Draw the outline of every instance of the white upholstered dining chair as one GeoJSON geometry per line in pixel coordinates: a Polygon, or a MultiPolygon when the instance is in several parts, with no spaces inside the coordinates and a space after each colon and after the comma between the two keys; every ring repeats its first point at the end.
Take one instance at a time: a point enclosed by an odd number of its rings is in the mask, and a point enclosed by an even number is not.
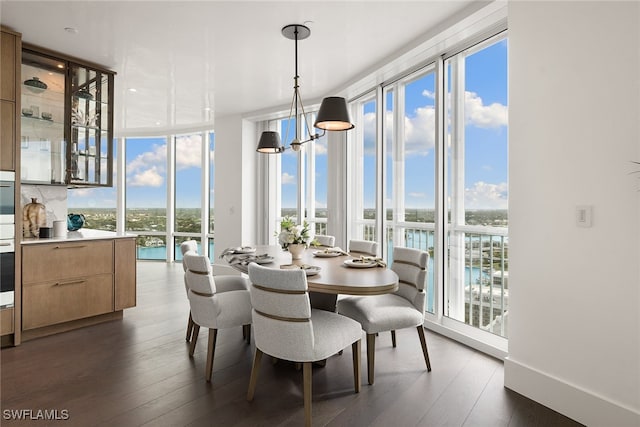
{"type": "Polygon", "coordinates": [[[251,298],[249,293],[247,279],[233,275],[213,276],[211,264],[208,257],[190,252],[186,252],[183,261],[187,269],[185,274],[192,317],[194,323],[190,351],[190,357],[194,353],[198,337],[199,330],[201,326],[209,329],[207,359],[205,373],[206,380],[211,381],[217,334],[218,329],[242,326],[245,338],[250,342],[251,330],[251,298]]]}
{"type": "Polygon", "coordinates": [[[312,309],[310,305],[306,276],[304,270],[283,270],[268,268],[251,263],[248,268],[251,298],[253,308],[252,315],[256,349],[248,391],[247,400],[252,401],[254,396],[262,353],[278,358],[303,364],[303,394],[305,418],[305,425],[311,426],[312,362],[324,360],[350,345],[352,346],[355,393],[360,391],[360,345],[362,333],[359,323],[333,312],[312,309]]]}
{"type": "Polygon", "coordinates": [[[399,287],[396,292],[382,295],[356,297],[352,296],[339,299],[337,305],[338,312],[359,322],[366,333],[367,339],[367,358],[368,380],[369,384],[374,384],[375,346],[376,334],[380,332],[391,331],[392,335],[392,346],[396,346],[395,330],[416,326],[419,337],[427,370],[431,372],[431,366],[423,326],[426,295],[425,290],[429,253],[421,250],[407,248],[393,247],[393,262],[391,269],[395,271],[399,278],[399,287]]]}
{"type": "Polygon", "coordinates": [[[360,240],[349,240],[348,252],[356,252],[372,256],[377,256],[378,248],[378,243],[374,241],[360,240]]]}
{"type": "Polygon", "coordinates": [[[335,245],[335,236],[327,235],[316,235],[315,237],[315,241],[321,246],[330,247],[334,247],[335,245]]]}
{"type": "MultiPolygon", "coordinates": [[[[184,255],[189,252],[192,252],[197,255],[198,251],[197,242],[194,240],[188,240],[181,243],[180,248],[183,259],[182,263],[183,269],[186,272],[187,268],[184,262],[184,255]]],[[[192,337],[193,327],[194,326],[191,312],[190,310],[188,321],[186,335],[186,341],[190,342],[192,337]]],[[[186,274],[185,273],[184,283],[186,293],[188,297],[188,287],[186,281],[186,274]]]]}

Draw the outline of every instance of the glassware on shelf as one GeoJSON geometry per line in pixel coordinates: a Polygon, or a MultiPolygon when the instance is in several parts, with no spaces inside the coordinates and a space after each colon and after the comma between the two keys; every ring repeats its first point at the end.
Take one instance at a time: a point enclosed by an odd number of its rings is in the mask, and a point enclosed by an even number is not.
{"type": "Polygon", "coordinates": [[[47,89],[47,84],[39,79],[38,77],[33,77],[30,79],[26,80],[23,82],[25,86],[29,87],[32,91],[36,93],[40,93],[47,89]]]}
{"type": "Polygon", "coordinates": [[[93,100],[94,98],[93,96],[88,90],[84,89],[79,89],[75,94],[75,96],[81,99],[89,100],[93,100]]]}

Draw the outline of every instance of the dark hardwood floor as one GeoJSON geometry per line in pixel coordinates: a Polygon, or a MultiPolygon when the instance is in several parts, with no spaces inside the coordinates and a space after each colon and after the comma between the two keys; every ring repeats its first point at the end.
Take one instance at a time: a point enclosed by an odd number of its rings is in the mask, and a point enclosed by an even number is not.
{"type": "MultiPolygon", "coordinates": [[[[254,402],[246,402],[246,395],[254,348],[243,342],[241,328],[219,331],[212,384],[204,380],[207,332],[202,329],[194,358],[189,358],[185,335],[188,307],[180,264],[138,262],[138,306],[125,311],[123,319],[31,341],[0,351],[2,426],[23,426],[297,426],[303,424],[302,373],[286,362],[271,363],[270,358],[263,358],[254,402]],[[58,410],[57,416],[68,420],[9,420],[11,411],[32,410],[31,416],[38,417],[38,410],[58,410]]],[[[325,367],[313,367],[313,423],[318,426],[576,426],[580,424],[503,387],[503,363],[434,333],[426,332],[433,371],[426,371],[415,329],[398,331],[398,348],[392,349],[390,334],[380,334],[376,354],[376,379],[373,387],[366,383],[366,344],[362,345],[362,391],[354,394],[350,348],[328,360],[325,367]]]]}

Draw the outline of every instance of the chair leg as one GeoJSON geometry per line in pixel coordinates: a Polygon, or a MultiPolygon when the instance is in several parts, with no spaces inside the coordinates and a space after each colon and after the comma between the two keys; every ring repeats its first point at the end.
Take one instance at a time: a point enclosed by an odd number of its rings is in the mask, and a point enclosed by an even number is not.
{"type": "Polygon", "coordinates": [[[429,356],[423,326],[421,325],[417,327],[417,329],[421,344],[425,361],[426,363],[427,369],[430,373],[431,369],[431,368],[429,356]]]}
{"type": "Polygon", "coordinates": [[[312,409],[311,405],[312,397],[312,362],[303,362],[303,391],[304,401],[305,423],[305,427],[312,427],[312,409]]]}
{"type": "Polygon", "coordinates": [[[256,348],[253,362],[248,391],[247,395],[247,399],[250,403],[253,400],[260,366],[260,362],[263,354],[263,352],[257,348],[256,348]]]}
{"type": "Polygon", "coordinates": [[[245,325],[243,325],[243,338],[246,339],[248,345],[251,341],[251,325],[249,324],[245,325]]]}
{"type": "Polygon", "coordinates": [[[367,334],[367,357],[368,379],[368,383],[373,386],[374,380],[374,376],[375,354],[375,340],[376,334],[367,334]]]}
{"type": "Polygon", "coordinates": [[[192,317],[191,310],[189,314],[187,329],[186,334],[186,340],[187,342],[191,341],[193,331],[194,323],[192,317]]]}
{"type": "Polygon", "coordinates": [[[209,331],[208,342],[208,346],[207,361],[206,366],[205,375],[207,382],[211,382],[213,362],[214,360],[216,342],[217,334],[217,329],[211,329],[210,327],[209,331]]]}
{"type": "Polygon", "coordinates": [[[352,344],[353,367],[354,377],[354,384],[355,392],[358,393],[360,392],[361,384],[360,378],[361,376],[361,340],[358,340],[352,344]]]}
{"type": "Polygon", "coordinates": [[[199,333],[200,326],[199,325],[194,323],[192,334],[191,345],[190,344],[189,356],[192,357],[194,353],[199,333]]]}
{"type": "Polygon", "coordinates": [[[396,345],[396,335],[395,330],[392,330],[391,333],[392,343],[392,345],[395,349],[396,345]]]}

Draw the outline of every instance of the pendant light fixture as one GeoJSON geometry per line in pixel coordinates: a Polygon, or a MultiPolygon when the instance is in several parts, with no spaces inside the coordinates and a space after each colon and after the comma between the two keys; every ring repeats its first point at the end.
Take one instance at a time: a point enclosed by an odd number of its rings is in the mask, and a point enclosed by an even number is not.
{"type": "MultiPolygon", "coordinates": [[[[298,118],[298,112],[300,108],[309,139],[301,141],[299,133],[301,127],[296,124],[295,129],[295,136],[290,145],[292,151],[299,151],[302,145],[307,142],[318,139],[324,135],[326,131],[341,131],[355,128],[350,120],[345,99],[340,97],[326,97],[322,102],[313,127],[323,130],[322,134],[316,133],[312,134],[310,130],[299,89],[298,60],[298,41],[310,37],[310,30],[307,26],[299,24],[290,24],[281,29],[283,36],[295,41],[295,59],[294,92],[287,123],[286,140],[288,136],[289,127],[293,117],[298,118]]],[[[264,131],[261,136],[256,151],[263,153],[274,154],[282,153],[286,148],[282,146],[279,134],[273,131],[264,131]]]]}

